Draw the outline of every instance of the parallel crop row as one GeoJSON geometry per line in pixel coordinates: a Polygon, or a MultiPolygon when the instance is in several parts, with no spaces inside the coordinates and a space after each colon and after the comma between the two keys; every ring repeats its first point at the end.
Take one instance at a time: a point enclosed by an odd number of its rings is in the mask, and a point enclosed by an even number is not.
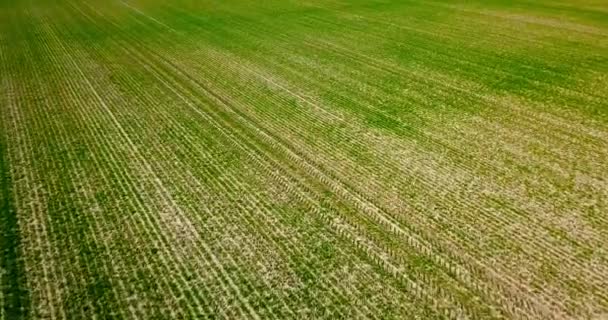
{"type": "Polygon", "coordinates": [[[0,294],[0,319],[136,318],[317,319],[451,318],[468,319],[588,318],[608,311],[608,252],[603,248],[608,238],[608,177],[608,131],[605,108],[608,99],[598,91],[606,89],[605,26],[596,7],[579,3],[590,14],[548,4],[512,6],[383,1],[229,2],[132,0],[128,1],[30,1],[0,5],[0,294]],[[570,22],[556,20],[567,13],[570,22]]]}

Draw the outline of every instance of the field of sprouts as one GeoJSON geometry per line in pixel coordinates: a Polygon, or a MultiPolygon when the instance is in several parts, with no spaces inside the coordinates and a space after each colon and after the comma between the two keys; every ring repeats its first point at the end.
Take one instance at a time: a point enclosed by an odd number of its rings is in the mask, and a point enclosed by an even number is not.
{"type": "Polygon", "coordinates": [[[0,0],[0,319],[552,319],[608,319],[608,4],[602,0],[551,1],[243,0],[0,0]]]}

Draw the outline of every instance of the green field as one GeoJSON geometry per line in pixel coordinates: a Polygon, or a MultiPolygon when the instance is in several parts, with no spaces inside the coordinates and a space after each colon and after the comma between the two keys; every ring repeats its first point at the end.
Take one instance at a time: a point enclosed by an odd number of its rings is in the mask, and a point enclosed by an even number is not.
{"type": "Polygon", "coordinates": [[[0,0],[0,319],[439,319],[608,319],[608,3],[604,0],[554,1],[290,0],[109,0],[0,0]]]}

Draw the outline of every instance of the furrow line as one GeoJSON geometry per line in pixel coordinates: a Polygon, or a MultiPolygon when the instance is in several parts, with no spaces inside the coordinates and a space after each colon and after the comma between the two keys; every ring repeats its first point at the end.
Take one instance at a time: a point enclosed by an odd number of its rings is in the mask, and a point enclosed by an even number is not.
{"type": "MultiPolygon", "coordinates": [[[[174,160],[168,160],[167,163],[172,163],[170,162],[174,160]]],[[[179,126],[179,124],[175,124],[178,126],[179,126]]],[[[170,153],[169,151],[168,153],[170,153]]],[[[158,111],[157,110],[157,112],[158,112],[158,111]]],[[[142,129],[143,129],[143,128],[142,127],[142,129]]]]}
{"type": "MultiPolygon", "coordinates": [[[[100,102],[102,107],[106,112],[110,112],[109,108],[101,98],[97,92],[88,79],[87,79],[82,70],[75,62],[72,66],[76,67],[76,71],[82,76],[86,83],[88,88],[94,95],[98,102],[100,102]]],[[[125,136],[125,131],[121,127],[117,127],[117,129],[122,136],[126,141],[129,147],[133,152],[135,146],[128,136],[125,136]]],[[[168,205],[168,201],[171,201],[171,204],[173,204],[173,208],[175,208],[175,203],[167,198],[168,194],[162,194],[163,200],[165,202],[165,206],[168,205]]],[[[112,114],[108,115],[114,124],[120,125],[117,119],[112,114]]],[[[154,175],[155,181],[153,182],[157,183],[156,187],[159,188],[158,184],[159,182],[158,177],[154,175]]],[[[152,172],[149,166],[147,166],[148,172],[152,172]]],[[[142,156],[137,155],[140,161],[142,160],[142,156]]],[[[217,261],[213,262],[217,265],[217,261]]],[[[165,192],[164,190],[159,192],[165,192]]],[[[171,247],[170,243],[168,246],[171,247]]]]}
{"type": "MultiPolygon", "coordinates": [[[[167,87],[171,89],[172,87],[172,86],[166,83],[162,79],[158,78],[157,80],[162,83],[164,83],[167,87]]],[[[192,106],[188,100],[182,96],[180,95],[180,97],[185,99],[184,101],[188,103],[190,107],[197,108],[193,106],[192,106]]],[[[145,59],[143,58],[139,60],[137,61],[144,61],[145,59]]],[[[212,158],[211,158],[208,161],[212,162],[212,158]]],[[[200,154],[204,154],[203,153],[202,149],[200,154]]],[[[134,53],[129,53],[134,55],[136,54],[134,53]]],[[[233,181],[238,181],[238,179],[236,179],[233,181]]],[[[237,199],[234,199],[234,201],[237,201],[237,199]]],[[[176,92],[176,94],[180,94],[179,93],[176,92]]],[[[270,215],[270,213],[268,213],[266,214],[270,215]]],[[[155,76],[158,77],[158,75],[155,76]]],[[[186,134],[185,131],[184,134],[186,134]]],[[[152,74],[152,71],[151,72],[152,74]]]]}
{"type": "MultiPolygon", "coordinates": [[[[92,228],[85,233],[94,235],[102,232],[104,226],[113,224],[106,219],[107,213],[103,211],[101,206],[94,196],[94,192],[91,188],[95,183],[90,179],[89,175],[83,175],[86,170],[83,166],[81,161],[74,157],[73,153],[68,153],[66,163],[76,166],[72,170],[76,172],[77,177],[69,179],[73,185],[72,189],[81,194],[74,195],[74,202],[79,203],[79,207],[85,209],[84,212],[97,213],[92,220],[94,226],[88,226],[92,228]],[[77,180],[81,185],[75,185],[77,180]],[[97,217],[102,217],[101,223],[97,217]],[[84,202],[82,199],[88,199],[84,202]]],[[[70,93],[64,88],[59,88],[59,100],[53,103],[58,106],[65,105],[70,105],[70,93]]],[[[127,289],[126,285],[122,279],[117,279],[118,283],[118,289],[115,285],[111,285],[113,293],[117,300],[125,301],[117,298],[121,296],[120,292],[128,292],[132,289],[127,289]]],[[[114,261],[112,264],[104,266],[107,275],[113,275],[118,274],[120,268],[127,268],[124,266],[117,267],[118,262],[114,261]]],[[[49,60],[50,58],[56,66],[61,66],[65,64],[58,57],[59,55],[52,51],[51,48],[47,47],[49,60]]],[[[61,41],[57,35],[59,31],[48,25],[47,35],[53,38],[56,44],[61,41]]],[[[62,79],[69,79],[69,73],[65,72],[63,68],[60,68],[54,83],[61,83],[62,79]]],[[[107,251],[110,247],[106,237],[103,237],[103,246],[105,252],[100,256],[110,256],[110,252],[107,251]]],[[[59,144],[67,146],[75,142],[64,139],[68,135],[57,133],[53,136],[59,136],[64,138],[59,144]]],[[[127,305],[122,307],[132,313],[129,317],[137,316],[137,312],[127,305]]],[[[70,120],[61,123],[62,128],[67,126],[68,122],[71,126],[77,126],[70,120]]],[[[77,131],[76,127],[72,127],[72,129],[61,128],[57,130],[70,130],[77,131]]],[[[95,171],[99,171],[100,165],[96,164],[95,171]]],[[[114,281],[114,277],[108,277],[110,282],[114,281]]],[[[143,310],[139,309],[139,316],[143,310]]],[[[55,97],[52,93],[48,96],[55,97]]],[[[120,316],[125,318],[124,313],[120,316]]],[[[70,85],[68,88],[73,90],[70,85]]]]}
{"type": "Polygon", "coordinates": [[[453,199],[452,198],[452,200],[453,200],[453,199]]]}
{"type": "MultiPolygon", "coordinates": [[[[10,157],[14,187],[15,210],[19,216],[20,224],[24,231],[23,243],[25,271],[27,275],[27,287],[30,291],[32,309],[31,316],[40,316],[54,320],[60,310],[55,310],[55,306],[61,301],[61,295],[51,283],[60,284],[65,277],[56,278],[57,273],[63,275],[64,271],[56,263],[57,252],[52,249],[50,240],[53,232],[49,219],[44,213],[48,201],[47,192],[42,184],[41,179],[35,170],[34,159],[33,137],[28,129],[25,112],[28,104],[24,99],[32,98],[38,88],[34,86],[22,85],[14,86],[12,81],[9,81],[10,91],[15,94],[9,96],[8,113],[12,120],[10,132],[14,134],[14,140],[16,148],[14,158],[10,157]]],[[[33,56],[30,46],[24,43],[20,50],[19,58],[23,61],[31,60],[33,56]]],[[[31,18],[24,10],[17,15],[17,19],[23,18],[30,22],[31,18]]],[[[26,30],[23,25],[15,30],[15,35],[22,35],[26,30]]],[[[26,74],[31,73],[30,64],[26,64],[24,70],[26,74]]],[[[10,73],[15,76],[20,74],[14,70],[10,73]]]]}
{"type": "MultiPolygon", "coordinates": [[[[60,130],[55,126],[56,118],[50,118],[45,110],[51,109],[54,104],[53,94],[49,94],[45,87],[39,94],[48,97],[44,102],[38,105],[39,111],[31,115],[34,127],[38,128],[40,132],[46,133],[40,141],[47,147],[39,148],[38,153],[41,158],[50,158],[54,153],[58,153],[58,159],[47,164],[42,161],[42,165],[46,168],[44,176],[44,183],[53,192],[57,192],[53,200],[49,201],[48,215],[53,220],[58,232],[65,235],[65,243],[61,240],[60,235],[56,233],[57,245],[67,245],[67,251],[63,253],[67,255],[71,253],[77,254],[78,258],[72,261],[71,272],[77,272],[85,276],[74,277],[77,281],[74,285],[79,289],[79,293],[87,292],[86,297],[91,298],[86,290],[89,279],[96,282],[98,280],[95,275],[104,273],[95,261],[87,260],[91,253],[97,253],[97,246],[92,243],[93,240],[85,236],[86,232],[81,227],[86,221],[80,221],[73,215],[61,213],[72,211],[77,211],[79,200],[72,199],[72,195],[76,192],[73,177],[68,176],[66,180],[62,180],[59,175],[63,178],[66,175],[60,175],[64,168],[62,165],[71,163],[65,152],[56,152],[66,145],[60,130]],[[66,198],[59,197],[66,194],[66,198]],[[53,146],[58,148],[53,150],[53,146]]],[[[43,24],[45,23],[41,17],[37,17],[34,12],[31,17],[37,19],[36,33],[40,40],[41,47],[36,49],[43,53],[50,39],[44,37],[43,24]]],[[[81,303],[91,305],[92,309],[108,316],[104,308],[87,299],[81,303]]],[[[36,79],[44,79],[48,76],[38,73],[36,68],[36,79]]],[[[44,66],[44,60],[40,59],[40,64],[44,66]]],[[[74,295],[68,298],[74,299],[74,295]]],[[[50,51],[50,55],[55,54],[50,51]]]]}
{"type": "MultiPolygon", "coordinates": [[[[359,209],[365,209],[365,206],[361,206],[361,200],[359,204],[359,209]]],[[[328,183],[328,179],[326,178],[321,178],[327,183],[328,183]]],[[[196,81],[197,80],[191,79],[192,81],[196,81]]],[[[335,188],[336,186],[337,185],[332,186],[335,188]]],[[[386,223],[387,221],[388,220],[383,221],[386,223]]],[[[294,155],[293,153],[292,156],[294,155]]],[[[170,63],[169,61],[168,63],[170,63]]],[[[297,157],[296,159],[298,159],[297,157]]],[[[381,219],[380,221],[382,221],[381,219]]],[[[200,84],[199,85],[200,87],[200,84]]]]}

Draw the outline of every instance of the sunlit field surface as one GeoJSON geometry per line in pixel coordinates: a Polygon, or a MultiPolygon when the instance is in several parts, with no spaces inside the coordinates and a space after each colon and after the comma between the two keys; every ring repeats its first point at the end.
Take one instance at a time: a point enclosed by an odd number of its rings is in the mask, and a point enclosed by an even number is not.
{"type": "Polygon", "coordinates": [[[159,0],[0,0],[0,319],[418,319],[608,319],[608,2],[596,0],[566,1],[432,1],[159,0]]]}

